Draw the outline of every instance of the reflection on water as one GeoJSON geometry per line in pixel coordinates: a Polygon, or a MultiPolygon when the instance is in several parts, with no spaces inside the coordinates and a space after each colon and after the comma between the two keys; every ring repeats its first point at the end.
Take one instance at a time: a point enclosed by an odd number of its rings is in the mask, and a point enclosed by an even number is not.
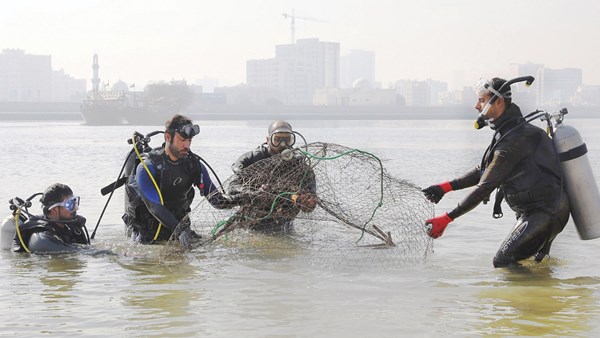
{"type": "Polygon", "coordinates": [[[26,333],[25,327],[35,327],[40,332],[57,332],[60,327],[61,332],[79,332],[81,328],[77,322],[71,319],[65,319],[76,315],[73,306],[78,305],[82,297],[80,286],[84,284],[82,278],[87,269],[87,261],[76,254],[42,255],[32,255],[21,253],[7,253],[3,253],[4,262],[10,262],[10,273],[4,275],[3,279],[11,286],[12,294],[4,299],[3,306],[11,311],[11,320],[5,321],[3,330],[26,333]]]}
{"type": "Polygon", "coordinates": [[[71,254],[67,255],[60,255],[40,258],[39,265],[45,269],[45,272],[41,273],[39,277],[40,281],[45,287],[41,293],[47,303],[54,303],[60,300],[67,303],[75,301],[77,297],[75,292],[77,284],[81,282],[81,274],[85,271],[87,266],[86,262],[80,259],[77,254],[71,254]]]}
{"type": "Polygon", "coordinates": [[[48,256],[42,255],[31,256],[24,254],[14,254],[13,265],[14,273],[17,277],[22,274],[26,275],[30,275],[32,271],[35,271],[38,279],[41,283],[42,288],[39,295],[44,298],[44,302],[51,303],[55,303],[59,301],[66,302],[72,301],[77,295],[72,292],[76,289],[76,285],[81,282],[80,276],[85,271],[87,266],[86,261],[81,259],[77,254],[64,254],[48,256]]]}
{"type": "Polygon", "coordinates": [[[181,253],[170,254],[166,260],[159,252],[162,248],[158,246],[149,247],[155,251],[154,255],[150,255],[139,257],[122,257],[117,259],[116,263],[121,267],[129,271],[127,275],[130,285],[122,291],[120,297],[124,306],[129,309],[124,319],[128,323],[124,330],[134,332],[139,335],[147,336],[149,334],[158,335],[194,336],[198,333],[191,329],[197,320],[192,303],[203,296],[203,290],[191,285],[194,279],[203,278],[195,274],[202,274],[198,267],[193,265],[189,257],[181,253]]]}
{"type": "Polygon", "coordinates": [[[516,269],[498,269],[499,281],[479,294],[481,319],[483,323],[480,329],[482,333],[506,336],[535,336],[548,335],[569,336],[587,332],[592,328],[591,321],[596,319],[598,314],[597,300],[589,286],[600,283],[597,278],[589,277],[581,277],[566,279],[561,279],[554,276],[554,268],[552,263],[545,263],[534,266],[516,269]]]}
{"type": "MultiPolygon", "coordinates": [[[[373,259],[357,266],[350,264],[362,248],[344,250],[327,245],[332,251],[318,251],[303,238],[255,236],[230,239],[183,254],[172,247],[135,245],[123,235],[123,190],[118,190],[109,206],[92,246],[117,254],[44,256],[0,252],[1,310],[0,336],[115,336],[325,337],[472,336],[490,335],[501,336],[597,336],[600,332],[600,275],[594,258],[600,250],[600,240],[580,241],[571,222],[557,238],[551,252],[557,259],[519,271],[492,268],[492,256],[514,222],[508,218],[490,221],[491,205],[481,206],[452,223],[442,238],[435,241],[435,250],[422,265],[389,269],[379,263],[394,251],[374,251],[373,259]]],[[[136,126],[99,127],[35,124],[0,126],[4,138],[0,145],[6,164],[0,202],[4,217],[9,213],[6,202],[14,196],[29,195],[58,180],[67,183],[82,196],[81,212],[92,226],[107,200],[98,190],[114,180],[130,146],[125,142],[136,126]],[[21,137],[33,128],[45,130],[34,137],[21,137]]],[[[329,141],[367,150],[390,160],[384,163],[395,177],[409,179],[421,186],[462,174],[478,161],[491,136],[490,130],[472,132],[471,121],[396,121],[374,127],[372,123],[343,124],[342,128],[308,127],[301,131],[309,141],[329,141]]],[[[203,131],[192,147],[210,163],[222,179],[231,175],[230,165],[240,153],[254,148],[264,136],[264,125],[252,126],[202,122],[203,131]],[[234,132],[236,137],[222,138],[234,132]]],[[[600,119],[575,126],[584,134],[596,175],[599,171],[600,129],[600,119]]],[[[438,212],[447,211],[461,201],[465,194],[449,194],[435,207],[438,212]]]]}

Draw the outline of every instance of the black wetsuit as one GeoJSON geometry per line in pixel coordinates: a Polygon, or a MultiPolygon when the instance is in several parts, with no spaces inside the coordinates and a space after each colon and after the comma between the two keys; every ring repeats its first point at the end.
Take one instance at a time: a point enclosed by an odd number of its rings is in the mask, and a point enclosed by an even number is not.
{"type": "Polygon", "coordinates": [[[272,156],[268,151],[268,146],[265,142],[254,150],[242,154],[232,166],[233,173],[237,173],[243,169],[261,160],[268,158],[272,156]]]}
{"type": "Polygon", "coordinates": [[[161,196],[141,162],[137,167],[135,176],[130,177],[126,190],[126,212],[122,217],[133,239],[142,243],[152,243],[158,231],[157,240],[168,240],[177,228],[176,236],[189,227],[189,218],[179,229],[177,226],[191,210],[190,206],[194,197],[193,185],[198,188],[202,196],[207,196],[212,205],[219,208],[226,208],[235,205],[236,201],[226,195],[216,192],[217,188],[211,180],[207,170],[191,152],[184,158],[172,161],[165,152],[164,147],[150,151],[145,162],[160,190],[161,196]],[[163,225],[158,232],[159,223],[163,225]]]}
{"type": "MultiPolygon", "coordinates": [[[[23,241],[31,253],[43,253],[72,252],[81,250],[83,245],[89,244],[89,239],[85,225],[86,219],[78,214],[72,222],[64,224],[61,228],[57,223],[43,220],[41,216],[33,217],[18,228],[23,241]]],[[[12,251],[17,252],[24,252],[26,251],[16,233],[13,242],[12,251]]]]}
{"type": "Polygon", "coordinates": [[[563,229],[569,218],[569,207],[567,195],[562,186],[559,162],[551,140],[543,130],[525,121],[517,105],[511,103],[506,110],[490,127],[495,130],[494,137],[484,156],[481,165],[462,177],[450,182],[452,188],[456,190],[478,185],[453,211],[447,213],[453,220],[464,214],[488,198],[495,189],[499,188],[496,200],[504,196],[507,203],[515,212],[518,220],[512,231],[502,244],[493,261],[495,267],[507,266],[535,255],[538,262],[548,253],[553,240],[563,229]]]}

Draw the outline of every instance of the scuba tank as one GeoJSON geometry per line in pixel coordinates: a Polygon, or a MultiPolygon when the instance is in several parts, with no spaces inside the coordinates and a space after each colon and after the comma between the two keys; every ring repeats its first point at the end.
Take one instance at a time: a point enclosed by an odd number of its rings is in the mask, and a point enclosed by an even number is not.
{"type": "Polygon", "coordinates": [[[13,198],[9,200],[9,207],[13,214],[5,218],[0,227],[0,250],[12,250],[13,241],[17,234],[17,227],[21,228],[28,219],[26,215],[30,215],[27,209],[32,205],[31,200],[37,196],[42,195],[42,193],[36,193],[24,200],[18,197],[13,198]]]}
{"type": "MultiPolygon", "coordinates": [[[[574,127],[562,124],[562,118],[559,118],[554,129],[554,135],[553,139],[557,150],[568,196],[572,217],[579,235],[582,240],[594,239],[600,237],[600,193],[587,154],[587,148],[579,133],[574,127]]],[[[566,115],[567,111],[564,109],[559,112],[566,115]]]]}
{"type": "MultiPolygon", "coordinates": [[[[149,153],[152,149],[149,144],[151,137],[164,132],[160,131],[154,131],[144,136],[144,135],[136,131],[135,131],[131,139],[127,139],[127,143],[133,145],[133,149],[128,152],[116,181],[113,182],[101,189],[101,194],[104,195],[110,194],[99,217],[96,225],[90,237],[92,239],[94,238],[97,230],[108,205],[112,197],[115,190],[124,185],[131,179],[133,179],[137,165],[140,161],[135,153],[149,153]]],[[[130,199],[126,191],[125,202],[125,210],[129,209],[130,199]]]]}
{"type": "MultiPolygon", "coordinates": [[[[10,215],[4,219],[0,228],[0,250],[5,250],[10,251],[12,247],[13,241],[16,234],[16,220],[14,215],[10,215]]],[[[20,216],[18,223],[19,227],[23,225],[23,220],[20,216]]]]}

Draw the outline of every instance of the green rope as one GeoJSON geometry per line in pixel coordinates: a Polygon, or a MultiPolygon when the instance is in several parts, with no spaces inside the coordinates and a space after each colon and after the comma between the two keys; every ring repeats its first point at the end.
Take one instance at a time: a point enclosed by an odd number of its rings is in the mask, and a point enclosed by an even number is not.
{"type": "Polygon", "coordinates": [[[283,196],[296,194],[293,192],[280,192],[274,199],[268,214],[262,217],[257,219],[253,219],[249,217],[243,216],[245,217],[240,217],[235,214],[228,218],[217,223],[211,232],[213,236],[216,234],[217,230],[227,224],[230,224],[238,219],[244,219],[256,221],[260,221],[265,219],[271,216],[274,210],[278,203],[278,200],[282,199],[283,196]]]}
{"type": "MultiPolygon", "coordinates": [[[[298,149],[302,154],[309,158],[313,158],[319,160],[334,160],[346,155],[356,152],[365,155],[372,157],[378,161],[380,169],[380,199],[378,204],[374,209],[370,217],[362,226],[362,234],[356,242],[359,242],[364,236],[366,227],[373,219],[377,211],[383,204],[383,189],[384,191],[383,183],[384,171],[382,162],[378,157],[371,153],[357,149],[352,149],[335,156],[327,157],[321,157],[303,150],[298,149]]],[[[296,194],[293,192],[281,192],[274,199],[268,214],[263,217],[257,219],[254,221],[261,221],[271,216],[280,199],[284,196],[296,194]]],[[[214,236],[219,228],[220,228],[227,224],[230,224],[241,217],[234,215],[217,223],[211,232],[214,236]]],[[[248,216],[243,218],[251,220],[248,216]]]]}

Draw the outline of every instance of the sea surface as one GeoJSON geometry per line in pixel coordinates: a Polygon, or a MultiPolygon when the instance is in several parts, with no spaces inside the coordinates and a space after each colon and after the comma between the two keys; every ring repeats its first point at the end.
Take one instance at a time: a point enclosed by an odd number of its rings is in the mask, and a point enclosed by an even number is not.
{"type": "MultiPolygon", "coordinates": [[[[493,269],[491,259],[515,221],[512,211],[504,204],[504,218],[492,219],[492,204],[482,205],[450,224],[443,236],[434,242],[433,251],[422,264],[380,268],[358,268],[341,264],[322,266],[304,260],[300,254],[278,250],[262,255],[240,253],[227,257],[190,252],[173,255],[167,260],[160,259],[164,247],[135,245],[124,234],[121,218],[123,211],[123,189],[119,189],[108,205],[92,244],[94,248],[115,254],[31,255],[0,251],[0,290],[2,323],[0,335],[79,337],[276,337],[521,336],[600,336],[600,240],[581,241],[571,220],[555,241],[549,259],[521,270],[493,269]]],[[[97,127],[81,125],[80,121],[43,122],[0,122],[2,165],[0,208],[3,217],[9,216],[8,200],[14,196],[27,197],[56,182],[67,183],[81,198],[80,214],[86,217],[92,232],[107,199],[99,190],[116,179],[130,146],[126,141],[136,131],[146,134],[156,128],[129,126],[97,127]]],[[[395,177],[408,180],[422,187],[454,178],[477,166],[493,132],[488,129],[474,131],[471,120],[399,120],[389,121],[289,121],[310,142],[331,142],[374,153],[384,160],[385,168],[395,177]]],[[[198,122],[202,133],[193,140],[192,149],[210,163],[222,180],[230,176],[230,165],[241,154],[264,142],[269,121],[235,122],[198,122]]],[[[579,130],[585,140],[597,182],[600,177],[600,119],[574,119],[565,121],[579,130]]],[[[436,207],[436,215],[448,211],[464,198],[466,190],[449,193],[436,207]]],[[[36,202],[30,211],[39,212],[36,202]]]]}

